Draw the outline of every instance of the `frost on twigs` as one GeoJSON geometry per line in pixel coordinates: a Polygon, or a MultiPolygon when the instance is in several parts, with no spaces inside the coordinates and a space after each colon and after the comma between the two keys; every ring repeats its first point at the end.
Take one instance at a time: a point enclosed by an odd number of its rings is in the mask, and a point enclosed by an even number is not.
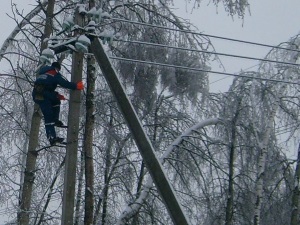
{"type": "MultiPolygon", "coordinates": [[[[234,2],[231,0],[213,0],[214,5],[218,6],[221,2],[223,6],[224,5],[225,10],[230,16],[234,16],[236,15],[239,17],[244,18],[245,14],[247,9],[250,10],[248,0],[244,0],[234,1],[234,2]]],[[[200,0],[196,0],[194,1],[200,3],[200,0]]]]}

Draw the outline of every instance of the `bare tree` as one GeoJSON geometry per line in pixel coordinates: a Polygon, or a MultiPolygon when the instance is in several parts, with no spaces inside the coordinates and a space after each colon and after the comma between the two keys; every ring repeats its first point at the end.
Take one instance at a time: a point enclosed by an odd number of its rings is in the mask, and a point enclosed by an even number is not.
{"type": "Polygon", "coordinates": [[[299,198],[300,193],[299,186],[300,168],[300,146],[299,144],[298,153],[296,168],[294,178],[294,182],[295,184],[292,191],[293,191],[292,202],[292,209],[290,225],[297,225],[299,222],[299,216],[298,218],[299,210],[299,198]]]}
{"type": "MultiPolygon", "coordinates": [[[[32,117],[31,128],[29,138],[29,142],[27,155],[25,168],[24,175],[24,182],[22,186],[21,192],[20,203],[19,202],[20,207],[20,211],[18,214],[18,224],[25,225],[29,224],[30,218],[30,211],[32,191],[35,177],[36,168],[36,161],[38,154],[36,150],[38,143],[38,137],[41,118],[39,111],[38,105],[34,105],[34,113],[32,117]]],[[[52,21],[54,9],[55,0],[50,0],[52,1],[48,1],[48,5],[46,15],[46,21],[45,28],[43,33],[43,37],[45,38],[49,37],[53,29],[52,25],[52,21]]],[[[41,51],[46,48],[45,44],[42,39],[41,51]]]]}
{"type": "MultiPolygon", "coordinates": [[[[267,201],[263,195],[268,194],[268,201],[274,207],[282,196],[287,196],[288,188],[283,188],[282,181],[286,179],[286,185],[291,181],[288,175],[280,176],[280,171],[272,168],[269,160],[282,166],[284,160],[279,153],[280,149],[276,143],[276,137],[272,121],[275,121],[279,111],[285,114],[286,119],[293,119],[297,118],[296,101],[292,101],[295,107],[291,107],[290,92],[283,90],[281,95],[278,91],[278,86],[240,79],[236,80],[232,87],[231,93],[223,95],[208,94],[208,78],[206,73],[190,73],[184,70],[163,68],[113,61],[147,131],[156,150],[164,162],[164,167],[185,209],[197,224],[249,224],[255,211],[254,199],[261,199],[257,207],[257,212],[261,214],[267,201]],[[198,122],[214,116],[221,117],[224,121],[214,120],[211,124],[192,129],[180,135],[185,130],[198,122]],[[251,166],[265,168],[258,172],[257,183],[251,166]],[[254,101],[250,101],[252,96],[268,96],[254,101]],[[257,165],[257,150],[263,153],[257,165]],[[273,183],[269,174],[276,175],[273,183]],[[175,138],[174,146],[169,146],[175,138]],[[258,194],[253,196],[256,189],[258,194]],[[255,190],[255,183],[259,184],[255,190]]],[[[98,223],[101,219],[101,224],[122,224],[131,222],[135,224],[153,224],[166,223],[170,221],[162,202],[147,174],[147,170],[132,141],[122,118],[99,74],[99,70],[94,64],[93,59],[88,56],[87,67],[86,115],[83,139],[83,151],[85,155],[85,198],[78,191],[78,210],[85,203],[84,224],[98,223]]],[[[130,23],[119,22],[103,24],[103,29],[110,28],[120,31],[122,36],[128,38],[128,42],[117,42],[106,49],[111,55],[194,67],[205,68],[210,56],[167,49],[152,48],[135,43],[137,40],[164,44],[173,43],[178,46],[212,48],[204,38],[176,32],[169,32],[130,23]]],[[[160,0],[157,5],[152,1],[125,2],[121,7],[113,2],[90,1],[90,5],[99,5],[116,17],[186,30],[190,30],[190,25],[174,15],[168,7],[169,2],[160,0]]],[[[51,216],[45,218],[47,211],[42,201],[40,189],[57,185],[57,193],[62,194],[61,183],[50,179],[49,173],[57,170],[60,160],[51,164],[56,169],[50,170],[49,164],[45,163],[46,159],[42,159],[34,169],[49,170],[36,173],[37,188],[33,195],[35,210],[42,204],[42,216],[35,215],[35,222],[40,223],[51,216]],[[47,174],[49,178],[43,178],[41,174],[47,174]]],[[[247,1],[235,2],[223,1],[229,14],[243,16],[248,5],[247,1]]],[[[270,213],[260,221],[271,221],[270,213]]],[[[82,215],[78,214],[77,222],[82,221],[82,215]]],[[[64,16],[55,18],[57,23],[64,16]]],[[[34,153],[45,152],[34,149],[34,153]]],[[[60,205],[55,215],[59,215],[60,205]]],[[[222,1],[213,1],[215,5],[222,1]]],[[[287,72],[279,74],[284,77],[287,72]]],[[[6,116],[13,115],[8,112],[6,116]]],[[[33,155],[36,161],[37,155],[33,155]]]]}
{"type": "MultiPolygon", "coordinates": [[[[92,55],[87,57],[87,83],[86,106],[86,119],[85,124],[84,143],[83,152],[84,150],[85,170],[85,203],[84,224],[86,225],[93,224],[94,206],[94,157],[93,148],[95,120],[95,98],[94,94],[95,90],[96,76],[95,60],[92,55]]],[[[95,0],[89,0],[89,9],[95,7],[95,0]]]]}
{"type": "Polygon", "coordinates": [[[95,118],[94,113],[94,100],[95,82],[96,78],[95,69],[95,64],[94,60],[91,55],[88,59],[87,66],[88,69],[87,74],[87,79],[86,112],[85,132],[84,137],[84,146],[83,150],[85,155],[84,160],[85,158],[85,181],[86,179],[85,188],[85,224],[92,224],[93,219],[94,207],[94,166],[93,159],[94,161],[93,146],[93,138],[94,122],[95,118]]]}

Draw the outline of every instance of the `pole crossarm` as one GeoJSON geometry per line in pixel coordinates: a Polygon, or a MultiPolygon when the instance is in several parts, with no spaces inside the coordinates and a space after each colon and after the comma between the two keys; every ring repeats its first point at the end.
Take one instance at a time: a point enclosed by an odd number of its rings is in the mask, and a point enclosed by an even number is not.
{"type": "Polygon", "coordinates": [[[132,133],[138,148],[157,188],[175,225],[188,225],[190,224],[180,204],[170,183],[169,182],[160,162],[159,161],[156,155],[153,147],[148,137],[145,132],[139,119],[115,71],[101,43],[97,37],[90,37],[91,41],[91,50],[94,55],[115,98],[132,133]]]}

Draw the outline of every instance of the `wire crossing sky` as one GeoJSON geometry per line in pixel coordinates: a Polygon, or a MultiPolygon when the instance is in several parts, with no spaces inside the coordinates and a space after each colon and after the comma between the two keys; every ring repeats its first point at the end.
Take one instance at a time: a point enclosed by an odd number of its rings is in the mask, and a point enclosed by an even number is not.
{"type": "Polygon", "coordinates": [[[246,75],[242,73],[237,74],[231,73],[222,72],[207,70],[199,68],[188,67],[175,65],[169,64],[160,63],[148,61],[139,60],[135,59],[131,59],[127,58],[110,56],[111,59],[121,60],[134,63],[140,63],[150,65],[160,66],[164,67],[168,67],[186,70],[209,73],[216,74],[231,76],[236,77],[240,77],[254,79],[264,81],[276,82],[290,84],[294,84],[298,85],[300,83],[287,80],[283,80],[268,78],[261,77],[255,76],[246,75]]]}
{"type": "MultiPolygon", "coordinates": [[[[300,20],[300,0],[250,0],[251,16],[247,14],[244,21],[237,18],[232,18],[222,11],[221,4],[218,9],[212,4],[207,8],[207,1],[203,0],[201,3],[201,9],[197,10],[193,10],[193,14],[187,7],[180,5],[178,12],[181,12],[182,18],[189,19],[199,30],[204,31],[199,33],[219,40],[219,43],[213,43],[217,50],[215,54],[222,52],[230,52],[226,50],[234,50],[234,53],[227,53],[224,56],[230,60],[229,65],[234,68],[231,70],[237,71],[246,66],[240,65],[232,60],[232,57],[227,57],[227,55],[236,55],[238,59],[242,55],[254,55],[252,51],[257,51],[254,49],[246,49],[237,47],[239,42],[244,46],[249,46],[274,47],[281,42],[287,41],[291,37],[297,34],[300,29],[300,25],[296,22],[300,20]],[[269,43],[267,44],[259,44],[261,43],[269,43]]],[[[0,44],[4,41],[16,25],[14,21],[6,15],[11,13],[11,1],[7,0],[2,0],[0,10],[1,19],[0,24],[2,28],[0,35],[0,44]]],[[[37,4],[35,0],[12,0],[17,6],[19,10],[24,12],[24,16],[37,4]]],[[[9,220],[9,216],[13,208],[8,207],[0,209],[0,224],[3,224],[5,220],[9,220]]],[[[233,76],[237,76],[237,74],[231,73],[224,74],[216,71],[221,77],[233,76]]],[[[175,4],[174,9],[179,4],[184,4],[185,0],[174,0],[175,4]]],[[[265,51],[257,57],[252,57],[257,59],[266,56],[265,51]]],[[[246,72],[244,77],[255,79],[246,72]]],[[[120,58],[114,60],[126,60],[130,63],[132,59],[124,59],[120,58]]],[[[177,66],[175,65],[156,65],[159,66],[177,66]]],[[[275,79],[274,82],[283,82],[275,79]]],[[[140,61],[134,63],[144,63],[140,61]]],[[[292,82],[292,84],[297,84],[297,82],[292,82]]],[[[199,67],[194,70],[198,71],[199,67]]],[[[148,64],[151,62],[144,62],[148,64]]],[[[2,65],[2,72],[4,68],[2,65]]]]}
{"type": "MultiPolygon", "coordinates": [[[[166,45],[155,43],[145,42],[139,41],[135,41],[121,40],[121,39],[117,41],[121,41],[126,42],[137,44],[140,44],[144,45],[160,47],[177,49],[178,50],[182,50],[195,52],[211,54],[217,55],[224,56],[239,58],[245,59],[254,60],[265,62],[276,63],[280,64],[296,66],[300,66],[300,64],[296,63],[273,60],[262,58],[251,57],[238,55],[235,55],[210,51],[195,49],[178,47],[174,46],[166,45]]],[[[293,49],[281,48],[279,49],[281,49],[294,51],[293,49]]],[[[278,48],[281,46],[274,46],[274,48],[278,48]]]]}
{"type": "MultiPolygon", "coordinates": [[[[195,71],[215,74],[231,76],[236,77],[241,77],[255,79],[265,81],[277,82],[290,84],[294,84],[298,85],[300,83],[287,80],[283,80],[253,76],[246,75],[243,73],[235,74],[237,73],[232,73],[215,71],[202,69],[168,64],[156,62],[146,61],[128,58],[116,57],[111,56],[110,58],[113,59],[125,61],[130,62],[139,63],[158,66],[170,67],[179,69],[195,71]]],[[[252,57],[237,55],[228,54],[202,50],[197,49],[185,48],[173,46],[147,42],[139,41],[135,41],[121,40],[121,39],[117,41],[129,42],[131,43],[152,46],[167,48],[172,48],[180,50],[190,51],[226,56],[260,61],[262,62],[266,62],[282,64],[294,66],[300,66],[300,64],[291,62],[287,62],[272,60],[269,59],[252,57]]],[[[264,47],[279,49],[287,51],[291,51],[300,52],[298,49],[285,48],[280,46],[275,46],[258,43],[240,40],[212,35],[208,35],[204,34],[204,36],[207,36],[222,39],[222,40],[238,42],[245,44],[256,45],[264,47]]],[[[127,20],[123,19],[113,18],[113,20],[123,22],[141,25],[144,26],[149,26],[155,28],[175,31],[193,34],[194,35],[203,35],[202,33],[172,28],[161,26],[140,22],[127,20]]]]}
{"type": "MultiPolygon", "coordinates": [[[[256,76],[250,76],[243,73],[234,73],[222,72],[210,70],[206,70],[199,68],[193,68],[189,67],[166,64],[157,62],[144,61],[135,59],[124,58],[120,57],[111,57],[109,58],[120,60],[151,65],[160,66],[170,67],[180,69],[202,72],[215,74],[224,75],[235,77],[241,77],[255,79],[265,81],[277,82],[290,84],[294,84],[298,85],[300,83],[287,80],[282,80],[269,78],[265,78],[256,76]]],[[[213,35],[206,34],[185,30],[160,26],[155,25],[141,22],[127,20],[125,19],[111,18],[116,21],[129,23],[161,29],[169,30],[203,36],[207,36],[211,38],[216,38],[227,41],[233,42],[237,42],[250,45],[256,45],[261,47],[265,47],[273,49],[278,49],[287,51],[300,52],[297,45],[295,49],[287,48],[280,46],[276,46],[265,44],[229,38],[213,35]]],[[[233,57],[238,58],[251,60],[255,60],[259,62],[264,62],[275,63],[293,66],[300,66],[300,64],[291,62],[286,62],[261,58],[230,54],[208,51],[200,50],[196,49],[184,48],[173,46],[139,41],[135,41],[119,40],[120,41],[127,42],[144,45],[160,47],[167,48],[172,48],[180,50],[191,51],[202,53],[213,54],[221,56],[233,57]]]]}
{"type": "Polygon", "coordinates": [[[202,36],[206,36],[211,38],[215,38],[223,40],[235,42],[239,42],[245,44],[255,45],[264,47],[281,49],[284,50],[299,52],[300,52],[300,50],[296,49],[286,48],[279,46],[271,45],[260,43],[249,41],[240,40],[231,38],[213,35],[207,34],[201,32],[197,32],[186,30],[161,26],[151,24],[140,22],[117,18],[112,18],[112,20],[129,23],[141,25],[156,28],[168,30],[176,31],[190,34],[202,36]]]}

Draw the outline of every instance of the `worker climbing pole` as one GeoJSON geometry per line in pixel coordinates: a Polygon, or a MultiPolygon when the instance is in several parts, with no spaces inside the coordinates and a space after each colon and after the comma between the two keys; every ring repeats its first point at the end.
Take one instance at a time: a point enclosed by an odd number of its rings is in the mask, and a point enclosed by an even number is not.
{"type": "MultiPolygon", "coordinates": [[[[105,52],[100,40],[101,39],[105,41],[113,40],[113,37],[109,37],[102,34],[94,34],[96,22],[91,21],[85,27],[83,23],[84,16],[88,15],[92,18],[100,18],[105,16],[109,19],[109,15],[103,13],[101,9],[97,10],[93,7],[89,12],[85,11],[84,5],[78,5],[75,18],[75,23],[71,20],[65,21],[73,30],[77,36],[63,43],[59,43],[50,47],[56,53],[60,53],[69,50],[73,50],[72,67],[72,82],[76,82],[82,79],[83,52],[88,52],[88,46],[91,46],[92,51],[116,100],[123,115],[132,133],[138,148],[158,190],[175,225],[189,225],[188,219],[176,197],[175,193],[165,174],[161,164],[156,155],[153,147],[143,128],[141,123],[109,59],[105,52]]],[[[64,186],[62,217],[61,225],[69,225],[73,224],[74,205],[75,193],[76,171],[78,140],[79,119],[80,105],[80,92],[76,91],[71,91],[68,122],[67,150],[64,186]]]]}

